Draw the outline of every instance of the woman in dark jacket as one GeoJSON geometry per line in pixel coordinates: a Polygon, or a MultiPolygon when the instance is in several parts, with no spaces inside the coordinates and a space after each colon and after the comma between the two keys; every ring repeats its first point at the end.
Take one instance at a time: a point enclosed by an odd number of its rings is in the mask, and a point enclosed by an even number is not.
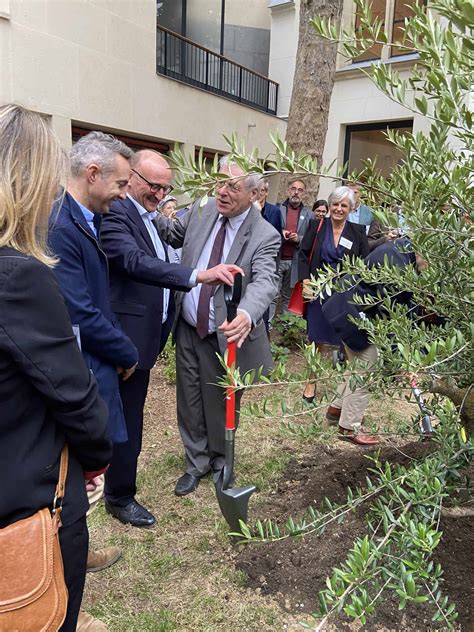
{"type": "MultiPolygon", "coordinates": [[[[330,195],[328,199],[330,217],[325,219],[312,219],[303,239],[299,250],[298,269],[298,276],[300,280],[309,280],[312,275],[316,277],[325,264],[336,268],[343,258],[349,256],[364,258],[368,253],[368,245],[365,227],[347,221],[348,216],[355,206],[355,195],[349,187],[342,186],[335,189],[330,195]]],[[[339,345],[341,341],[328,323],[322,311],[324,299],[318,298],[308,304],[306,315],[308,338],[321,350],[324,345],[339,345]]],[[[315,380],[310,380],[304,390],[303,399],[308,403],[312,403],[315,395],[315,380]]]]}
{"type": "Polygon", "coordinates": [[[65,180],[66,160],[57,140],[42,117],[17,105],[7,105],[0,108],[0,434],[0,479],[3,483],[0,498],[0,529],[32,515],[41,508],[51,508],[58,479],[60,454],[65,443],[69,445],[69,461],[62,515],[62,526],[59,532],[66,583],[69,595],[66,619],[60,630],[71,632],[75,630],[84,585],[88,546],[88,535],[85,517],[88,506],[85,484],[106,467],[111,458],[111,444],[107,435],[107,409],[99,396],[94,378],[86,367],[76,341],[64,302],[51,269],[55,262],[45,250],[48,215],[60,184],[65,180]]]}

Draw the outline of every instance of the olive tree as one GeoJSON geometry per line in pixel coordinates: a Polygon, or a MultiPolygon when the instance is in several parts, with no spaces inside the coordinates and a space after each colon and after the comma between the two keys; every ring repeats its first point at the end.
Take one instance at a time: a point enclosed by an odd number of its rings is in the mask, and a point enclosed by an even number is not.
{"type": "MultiPolygon", "coordinates": [[[[313,532],[318,533],[363,503],[368,504],[367,535],[356,540],[344,563],[334,570],[320,596],[320,628],[334,612],[341,611],[364,622],[389,590],[398,597],[401,609],[408,603],[432,603],[433,619],[448,627],[455,626],[456,610],[442,591],[442,570],[431,558],[441,538],[439,526],[444,504],[456,499],[462,473],[472,455],[472,434],[474,429],[473,352],[472,218],[474,158],[472,118],[473,41],[474,7],[468,0],[434,0],[426,10],[415,5],[413,17],[405,20],[404,39],[396,44],[418,54],[409,78],[400,77],[393,65],[373,64],[366,72],[380,91],[398,103],[426,117],[430,123],[429,133],[386,134],[403,156],[389,178],[382,177],[375,161],[366,161],[363,172],[349,175],[352,180],[363,178],[369,201],[382,225],[396,228],[398,219],[395,209],[400,207],[413,249],[429,263],[422,275],[411,269],[395,269],[387,265],[368,270],[363,261],[344,261],[337,270],[328,269],[312,282],[314,296],[342,290],[344,274],[390,288],[375,300],[383,302],[385,318],[357,321],[381,351],[376,370],[362,377],[366,386],[390,396],[409,396],[409,380],[415,376],[420,387],[431,394],[429,404],[435,424],[433,439],[438,448],[420,461],[405,467],[392,468],[375,460],[370,482],[364,489],[348,490],[346,502],[338,506],[328,503],[319,510],[311,508],[303,519],[281,526],[269,520],[241,526],[241,541],[267,541],[313,532]],[[413,304],[420,308],[415,319],[395,300],[400,292],[411,292],[413,304]],[[426,315],[435,314],[435,322],[427,322],[426,315]]],[[[257,148],[248,153],[235,136],[228,139],[231,158],[247,172],[278,173],[330,177],[314,157],[295,151],[281,138],[273,138],[274,156],[259,160],[257,148]]],[[[340,50],[350,58],[377,42],[388,43],[380,20],[374,19],[367,0],[356,0],[360,17],[358,33],[340,31],[338,23],[316,16],[311,22],[319,38],[339,42],[340,50]]],[[[185,157],[176,149],[173,159],[180,188],[197,197],[210,195],[216,183],[226,177],[218,171],[217,160],[209,171],[201,158],[185,157]]],[[[333,366],[312,347],[305,348],[308,369],[300,375],[288,375],[284,365],[275,370],[272,383],[286,388],[291,381],[303,381],[310,372],[334,385],[343,379],[342,368],[333,366]]],[[[296,416],[305,411],[273,396],[251,406],[251,414],[296,416]]],[[[252,388],[252,376],[229,370],[226,380],[243,388],[252,388]]],[[[321,397],[321,406],[332,399],[330,388],[321,397]]],[[[269,384],[261,377],[262,390],[269,384]]],[[[354,373],[354,385],[362,378],[354,373]]]]}

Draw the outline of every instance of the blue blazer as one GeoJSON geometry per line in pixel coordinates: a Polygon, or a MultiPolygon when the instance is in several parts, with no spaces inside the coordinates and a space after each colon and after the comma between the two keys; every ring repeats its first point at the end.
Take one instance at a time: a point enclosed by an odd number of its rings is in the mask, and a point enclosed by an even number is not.
{"type": "MultiPolygon", "coordinates": [[[[127,442],[127,434],[122,405],[119,393],[117,367],[131,367],[138,361],[138,352],[132,342],[122,331],[113,314],[110,303],[107,259],[96,237],[86,221],[80,208],[73,198],[67,192],[59,212],[53,212],[50,227],[49,246],[53,253],[59,257],[59,262],[54,271],[68,309],[72,324],[79,327],[81,349],[87,365],[96,377],[100,394],[108,406],[109,415],[108,419],[109,431],[114,443],[127,442]]],[[[96,215],[95,220],[100,220],[100,216],[96,215]]]]}
{"type": "MultiPolygon", "coordinates": [[[[183,291],[190,291],[189,280],[194,269],[159,259],[144,223],[136,207],[129,198],[113,203],[108,214],[103,217],[100,233],[101,243],[109,261],[110,269],[111,302],[112,308],[125,332],[129,335],[139,351],[139,369],[147,370],[152,368],[165,344],[174,321],[175,307],[173,296],[170,296],[167,318],[162,324],[163,306],[163,287],[183,291]]],[[[163,245],[165,255],[167,259],[167,246],[163,245]]]]}
{"type": "Polygon", "coordinates": [[[262,214],[263,218],[267,220],[278,231],[280,235],[282,234],[283,224],[282,214],[278,205],[270,204],[267,201],[262,209],[262,214]]]}

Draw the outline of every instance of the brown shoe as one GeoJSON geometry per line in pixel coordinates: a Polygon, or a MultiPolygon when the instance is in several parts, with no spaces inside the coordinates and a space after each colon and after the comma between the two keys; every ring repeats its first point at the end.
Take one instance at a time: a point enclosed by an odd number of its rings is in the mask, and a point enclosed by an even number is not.
{"type": "Polygon", "coordinates": [[[108,632],[108,628],[106,624],[95,618],[83,610],[80,610],[77,623],[76,632],[108,632]]]}
{"type": "Polygon", "coordinates": [[[87,563],[87,572],[97,572],[108,568],[114,564],[120,559],[122,552],[120,548],[112,546],[93,551],[89,549],[87,563]]]}
{"type": "Polygon", "coordinates": [[[330,423],[334,424],[338,423],[339,420],[341,415],[341,409],[330,405],[327,410],[326,413],[326,420],[330,423]]]}
{"type": "Polygon", "coordinates": [[[338,429],[340,436],[339,438],[343,440],[349,441],[357,445],[366,446],[378,445],[380,443],[380,439],[375,435],[370,434],[366,432],[362,425],[358,431],[346,429],[340,426],[339,425],[338,429]]]}

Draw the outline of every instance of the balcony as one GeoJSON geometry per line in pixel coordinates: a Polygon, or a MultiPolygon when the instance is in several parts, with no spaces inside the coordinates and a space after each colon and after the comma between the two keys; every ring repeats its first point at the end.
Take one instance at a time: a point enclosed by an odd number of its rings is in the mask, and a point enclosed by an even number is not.
{"type": "Polygon", "coordinates": [[[156,67],[157,73],[209,92],[222,96],[267,113],[276,115],[277,110],[278,84],[259,74],[236,63],[186,38],[160,26],[157,26],[157,60],[156,67]]]}

